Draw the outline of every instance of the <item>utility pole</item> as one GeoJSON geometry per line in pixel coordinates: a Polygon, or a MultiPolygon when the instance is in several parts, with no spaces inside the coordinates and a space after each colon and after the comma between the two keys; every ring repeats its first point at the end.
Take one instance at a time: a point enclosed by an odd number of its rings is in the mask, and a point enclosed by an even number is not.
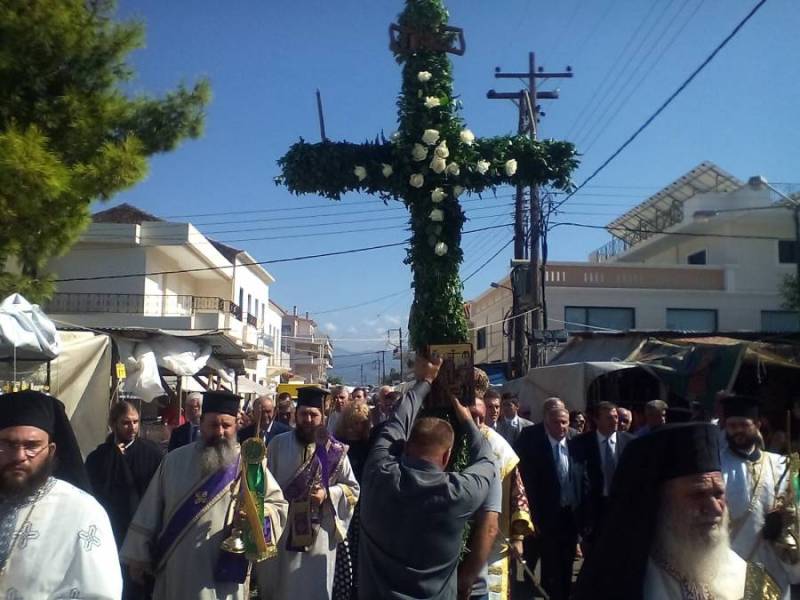
{"type": "Polygon", "coordinates": [[[385,355],[386,351],[384,350],[379,351],[381,355],[380,364],[380,380],[379,385],[383,385],[386,377],[385,364],[385,355]]]}
{"type": "Polygon", "coordinates": [[[402,328],[396,328],[387,330],[387,335],[390,340],[392,332],[397,331],[399,335],[399,349],[400,371],[400,377],[402,382],[404,373],[403,356],[403,335],[402,328]]]}
{"type": "MultiPolygon", "coordinates": [[[[531,323],[533,331],[543,329],[541,293],[542,299],[544,295],[544,271],[540,275],[539,250],[542,233],[542,214],[538,188],[532,185],[529,191],[529,244],[527,253],[524,238],[524,222],[526,191],[522,186],[517,186],[515,206],[515,230],[514,259],[519,261],[529,259],[529,280],[531,301],[529,308],[532,313],[531,323]]],[[[494,76],[498,79],[520,79],[527,83],[527,88],[512,93],[489,90],[486,98],[512,100],[518,107],[518,133],[536,140],[538,118],[544,115],[536,101],[542,99],[558,99],[559,90],[537,91],[537,79],[570,78],[574,75],[569,65],[564,72],[545,72],[541,66],[537,71],[534,52],[529,52],[527,72],[504,72],[497,66],[494,76]]],[[[527,312],[520,302],[526,288],[516,275],[517,262],[511,272],[514,352],[511,377],[519,377],[524,374],[525,320],[522,316],[527,312]]],[[[530,352],[530,366],[539,366],[539,356],[535,338],[532,334],[528,341],[530,352]]]]}
{"type": "Polygon", "coordinates": [[[360,366],[360,377],[359,381],[361,386],[365,385],[364,384],[364,363],[361,363],[360,366]]]}

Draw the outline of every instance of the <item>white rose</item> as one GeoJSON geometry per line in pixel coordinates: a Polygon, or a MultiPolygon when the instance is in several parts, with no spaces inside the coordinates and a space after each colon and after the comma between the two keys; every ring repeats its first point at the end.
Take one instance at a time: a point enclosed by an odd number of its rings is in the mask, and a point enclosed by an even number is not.
{"type": "Polygon", "coordinates": [[[477,171],[482,175],[486,173],[489,169],[490,165],[489,161],[481,160],[477,162],[476,167],[477,171]]]}
{"type": "Polygon", "coordinates": [[[458,198],[464,191],[464,187],[460,186],[454,186],[453,189],[453,193],[454,197],[458,198]]]}
{"type": "Polygon", "coordinates": [[[393,168],[390,164],[382,163],[382,172],[383,176],[387,178],[390,177],[393,173],[393,168]]]}
{"type": "Polygon", "coordinates": [[[444,212],[440,209],[433,209],[430,214],[429,217],[431,221],[436,222],[442,222],[444,218],[444,212]]]}
{"type": "Polygon", "coordinates": [[[457,176],[460,174],[460,168],[458,164],[456,163],[451,163],[447,165],[446,171],[448,175],[457,176]]]}
{"type": "Polygon", "coordinates": [[[438,140],[440,135],[438,130],[434,129],[426,129],[422,136],[422,141],[426,144],[431,145],[435,144],[438,140]]]}
{"type": "Polygon", "coordinates": [[[440,106],[441,104],[439,97],[427,96],[424,102],[424,106],[429,109],[440,106]]]}
{"type": "Polygon", "coordinates": [[[442,158],[447,158],[449,155],[449,150],[446,141],[442,141],[435,149],[435,156],[442,158]]]}
{"type": "Polygon", "coordinates": [[[359,182],[364,180],[367,176],[367,172],[364,166],[356,166],[353,171],[355,176],[358,178],[359,182]]]}
{"type": "Polygon", "coordinates": [[[422,161],[426,159],[428,154],[428,149],[423,145],[418,143],[414,143],[412,150],[412,158],[416,161],[422,161]]]}
{"type": "Polygon", "coordinates": [[[432,78],[432,74],[430,72],[426,71],[420,71],[417,76],[418,80],[423,83],[428,81],[432,78]]]}
{"type": "Polygon", "coordinates": [[[507,176],[511,177],[516,173],[518,165],[516,159],[511,159],[505,162],[505,172],[507,176]]]}
{"type": "Polygon", "coordinates": [[[412,187],[417,188],[421,188],[424,184],[424,178],[422,174],[412,174],[409,179],[409,183],[412,187]]]}
{"type": "Polygon", "coordinates": [[[448,249],[447,245],[443,242],[439,242],[434,246],[434,251],[437,256],[443,256],[447,253],[448,249]]]}
{"type": "Polygon", "coordinates": [[[444,172],[447,165],[445,159],[437,157],[434,157],[430,163],[430,167],[435,173],[440,174],[444,172]]]}
{"type": "Polygon", "coordinates": [[[464,143],[468,145],[472,145],[475,139],[475,135],[469,129],[465,129],[460,132],[460,140],[464,143]]]}
{"type": "Polygon", "coordinates": [[[446,197],[446,193],[444,191],[441,187],[436,187],[431,193],[431,198],[434,203],[439,203],[446,197]]]}

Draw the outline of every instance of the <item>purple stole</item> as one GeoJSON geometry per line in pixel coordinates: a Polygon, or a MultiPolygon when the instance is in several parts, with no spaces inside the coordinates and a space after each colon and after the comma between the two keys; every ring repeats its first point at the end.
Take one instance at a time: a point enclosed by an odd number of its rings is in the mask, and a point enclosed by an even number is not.
{"type": "Polygon", "coordinates": [[[284,496],[289,503],[289,521],[287,525],[286,548],[291,551],[304,552],[313,541],[315,531],[308,531],[311,521],[309,513],[309,497],[311,489],[318,483],[325,487],[327,493],[341,461],[348,448],[329,434],[325,443],[317,443],[314,453],[298,470],[284,490],[284,496]]]}
{"type": "Polygon", "coordinates": [[[229,487],[235,480],[239,472],[239,463],[237,459],[230,465],[217,471],[204,480],[184,501],[172,515],[156,541],[154,553],[155,557],[155,564],[160,567],[166,560],[177,542],[189,526],[193,524],[206,510],[217,502],[223,494],[227,493],[229,487]]]}

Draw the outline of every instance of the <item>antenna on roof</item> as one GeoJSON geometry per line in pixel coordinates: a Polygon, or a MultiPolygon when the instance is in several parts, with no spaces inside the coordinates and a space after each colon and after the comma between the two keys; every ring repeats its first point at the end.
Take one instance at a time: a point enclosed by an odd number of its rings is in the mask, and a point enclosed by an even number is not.
{"type": "Polygon", "coordinates": [[[321,95],[320,89],[316,89],[316,96],[318,116],[319,122],[321,139],[323,142],[327,141],[325,130],[325,126],[321,95]]]}

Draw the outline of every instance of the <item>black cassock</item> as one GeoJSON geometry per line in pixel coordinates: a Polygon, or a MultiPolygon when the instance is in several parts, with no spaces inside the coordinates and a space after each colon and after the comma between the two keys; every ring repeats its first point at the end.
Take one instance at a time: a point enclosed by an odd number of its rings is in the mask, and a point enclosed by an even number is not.
{"type": "Polygon", "coordinates": [[[106,442],[97,447],[87,458],[86,465],[94,496],[107,511],[118,547],[122,544],[128,528],[141,498],[160,463],[163,455],[158,446],[149,440],[137,439],[122,453],[110,435],[106,442]]]}

